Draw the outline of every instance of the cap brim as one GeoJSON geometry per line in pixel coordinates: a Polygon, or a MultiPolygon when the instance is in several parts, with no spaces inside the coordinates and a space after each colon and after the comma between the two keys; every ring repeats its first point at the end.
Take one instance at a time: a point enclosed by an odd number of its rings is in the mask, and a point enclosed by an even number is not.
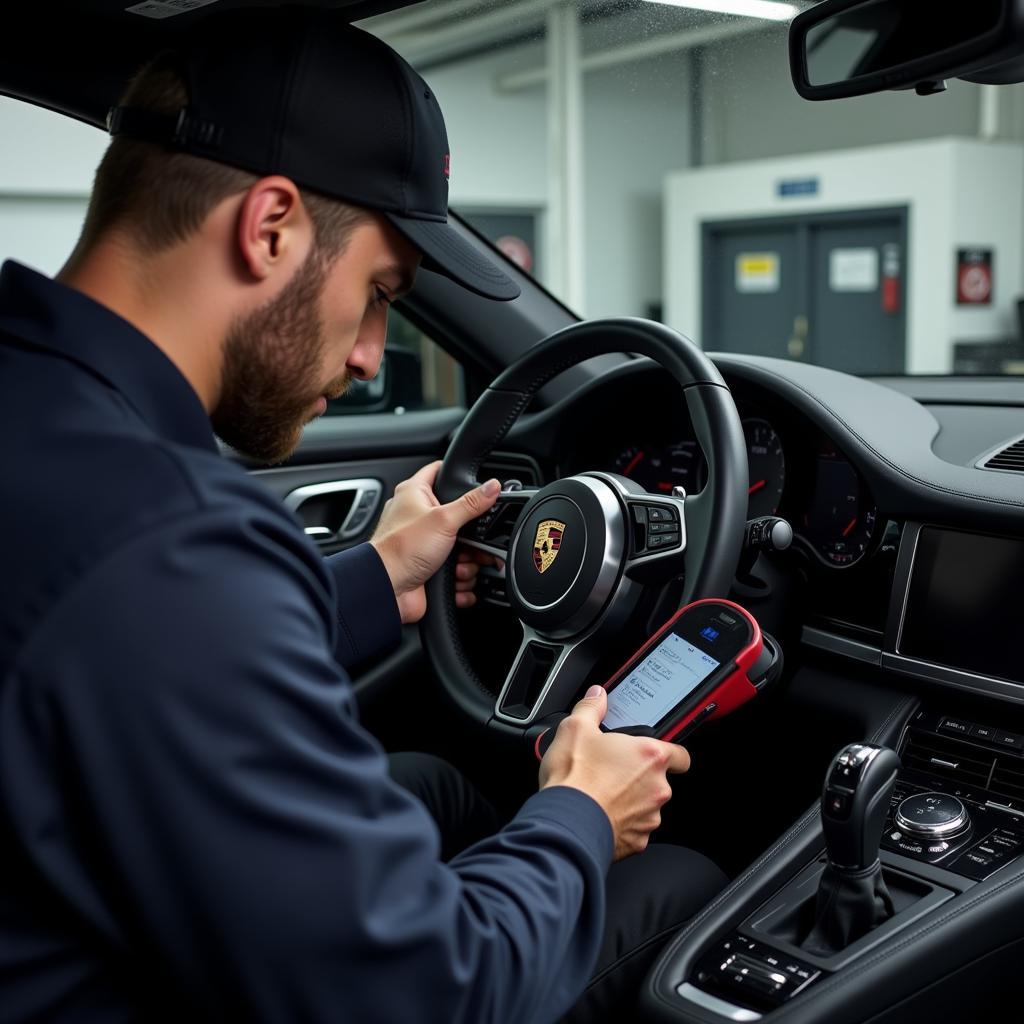
{"type": "Polygon", "coordinates": [[[522,290],[501,268],[467,240],[450,223],[413,219],[386,212],[385,215],[398,230],[423,253],[422,267],[447,277],[471,291],[484,297],[504,301],[516,299],[522,290]]]}

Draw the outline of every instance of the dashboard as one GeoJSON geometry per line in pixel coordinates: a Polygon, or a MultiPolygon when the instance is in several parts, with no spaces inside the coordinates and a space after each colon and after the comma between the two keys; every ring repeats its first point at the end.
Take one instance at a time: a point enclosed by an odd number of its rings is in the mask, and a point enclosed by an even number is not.
{"type": "MultiPolygon", "coordinates": [[[[735,580],[736,595],[772,629],[794,629],[805,645],[900,674],[1024,702],[1024,673],[1002,648],[988,662],[971,651],[970,635],[984,636],[996,610],[1014,605],[1016,590],[1004,567],[1012,565],[1014,581],[1024,568],[1024,496],[1020,472],[996,472],[980,467],[988,452],[1019,437],[1024,421],[1024,385],[1011,381],[968,384],[967,397],[955,401],[948,382],[914,385],[907,378],[888,385],[809,365],[751,356],[713,356],[732,393],[742,422],[748,461],[748,519],[777,515],[791,524],[795,538],[790,550],[760,558],[752,572],[735,580]],[[1001,545],[972,540],[985,535],[1014,542],[1001,545]],[[924,401],[905,392],[911,385],[924,388],[924,401]],[[962,615],[959,641],[954,643],[952,624],[962,615]],[[959,543],[950,531],[971,535],[959,543]]],[[[701,491],[708,472],[682,395],[668,376],[649,360],[634,358],[596,376],[545,413],[528,418],[509,440],[533,455],[545,480],[594,470],[621,474],[657,495],[683,486],[688,494],[701,491]]]]}

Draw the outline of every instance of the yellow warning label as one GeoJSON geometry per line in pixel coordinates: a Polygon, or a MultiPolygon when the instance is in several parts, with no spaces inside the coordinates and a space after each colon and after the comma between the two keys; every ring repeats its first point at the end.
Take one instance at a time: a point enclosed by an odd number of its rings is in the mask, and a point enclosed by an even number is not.
{"type": "Polygon", "coordinates": [[[742,292],[773,292],[778,290],[780,285],[780,263],[779,254],[772,252],[761,252],[759,253],[739,253],[736,258],[736,290],[742,292]]]}

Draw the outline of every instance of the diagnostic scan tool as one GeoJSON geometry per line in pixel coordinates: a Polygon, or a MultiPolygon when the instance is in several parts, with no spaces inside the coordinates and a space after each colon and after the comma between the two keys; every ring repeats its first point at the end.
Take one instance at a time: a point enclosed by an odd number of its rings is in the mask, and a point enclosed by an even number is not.
{"type": "MultiPolygon", "coordinates": [[[[781,674],[782,654],[775,640],[763,632],[751,614],[735,603],[719,599],[707,599],[691,603],[678,612],[604,685],[608,693],[608,708],[601,729],[680,742],[704,721],[726,715],[757,695],[761,689],[781,674]]],[[[554,736],[558,721],[552,721],[549,728],[538,736],[534,749],[541,759],[554,736]]]]}

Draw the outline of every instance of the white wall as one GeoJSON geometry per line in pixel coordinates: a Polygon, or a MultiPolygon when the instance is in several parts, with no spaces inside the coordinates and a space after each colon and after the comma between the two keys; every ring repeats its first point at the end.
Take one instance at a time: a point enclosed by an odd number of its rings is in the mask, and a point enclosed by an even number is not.
{"type": "Polygon", "coordinates": [[[584,96],[586,188],[585,198],[586,298],[585,314],[590,317],[643,315],[651,303],[661,301],[663,201],[662,186],[666,173],[689,162],[688,71],[686,55],[679,54],[586,74],[584,96]]]}
{"type": "Polygon", "coordinates": [[[93,127],[13,99],[0,97],[0,137],[5,140],[0,149],[0,261],[11,256],[51,275],[59,269],[78,237],[94,172],[106,146],[107,135],[93,127]]]}
{"type": "Polygon", "coordinates": [[[470,60],[422,72],[435,93],[445,117],[452,157],[449,199],[454,206],[515,209],[544,207],[547,195],[547,152],[544,90],[540,87],[513,93],[499,93],[495,86],[498,75],[528,70],[544,64],[544,45],[532,43],[470,60]]]}
{"type": "Polygon", "coordinates": [[[1005,337],[1011,330],[1012,303],[1019,293],[1022,279],[1022,225],[1024,221],[1024,147],[1017,143],[991,143],[950,139],[721,165],[669,175],[666,185],[666,223],[665,289],[667,322],[700,343],[701,315],[701,225],[703,221],[909,205],[910,211],[906,287],[908,373],[948,372],[952,368],[952,341],[1005,337]],[[957,247],[987,246],[995,249],[995,306],[958,310],[954,303],[955,256],[957,247]],[[776,191],[779,180],[816,177],[821,185],[816,196],[780,198],[776,191]]]}
{"type": "Polygon", "coordinates": [[[753,33],[707,49],[706,163],[727,162],[959,135],[977,136],[980,104],[980,87],[957,80],[950,81],[946,93],[920,98],[912,91],[896,91],[826,102],[812,102],[802,99],[794,89],[789,71],[787,30],[783,28],[753,33]]]}
{"type": "Polygon", "coordinates": [[[0,148],[0,193],[14,193],[60,195],[87,195],[90,189],[93,174],[106,147],[108,137],[105,132],[75,120],[14,99],[0,97],[0,122],[3,144],[0,148]]]}
{"type": "MultiPolygon", "coordinates": [[[[662,183],[668,171],[688,164],[688,116],[687,59],[682,53],[585,74],[584,84],[585,242],[585,306],[579,312],[587,316],[640,315],[661,298],[662,222],[662,183]]],[[[444,111],[452,153],[451,204],[456,208],[544,210],[547,200],[546,94],[543,84],[514,92],[499,92],[495,84],[501,75],[543,66],[544,48],[535,43],[424,72],[444,111]]],[[[540,267],[551,265],[546,253],[541,253],[540,267]]]]}

